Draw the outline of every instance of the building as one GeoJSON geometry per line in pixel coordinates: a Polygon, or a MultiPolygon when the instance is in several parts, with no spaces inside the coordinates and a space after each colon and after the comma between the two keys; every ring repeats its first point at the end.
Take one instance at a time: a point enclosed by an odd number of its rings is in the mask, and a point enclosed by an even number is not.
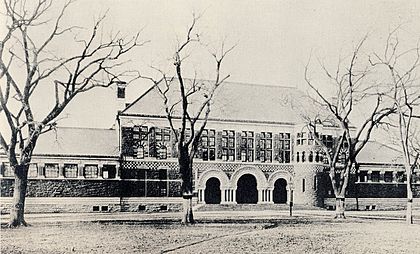
{"type": "MultiPolygon", "coordinates": [[[[56,212],[154,211],[179,210],[181,206],[180,191],[180,177],[178,171],[176,142],[165,115],[161,99],[155,88],[151,88],[129,105],[125,101],[125,89],[122,85],[117,87],[118,113],[116,129],[61,128],[43,135],[36,147],[29,174],[27,212],[51,211],[56,212]]],[[[289,204],[292,199],[294,203],[302,206],[334,208],[333,197],[322,152],[306,129],[298,114],[303,107],[311,108],[310,104],[302,104],[301,91],[295,88],[275,86],[262,86],[238,83],[226,83],[217,91],[209,120],[201,138],[201,142],[194,165],[195,204],[222,204],[229,205],[242,204],[289,204]]],[[[405,194],[404,174],[398,158],[398,151],[377,142],[370,142],[359,159],[359,163],[352,174],[353,184],[349,187],[347,203],[350,209],[397,209],[403,207],[405,194]]],[[[1,175],[1,212],[7,212],[10,206],[13,189],[13,174],[10,170],[5,156],[1,155],[2,166],[1,175]]],[[[332,146],[337,129],[332,126],[321,126],[319,130],[325,144],[332,146]]],[[[418,171],[415,176],[415,197],[420,196],[420,179],[418,171]]]]}

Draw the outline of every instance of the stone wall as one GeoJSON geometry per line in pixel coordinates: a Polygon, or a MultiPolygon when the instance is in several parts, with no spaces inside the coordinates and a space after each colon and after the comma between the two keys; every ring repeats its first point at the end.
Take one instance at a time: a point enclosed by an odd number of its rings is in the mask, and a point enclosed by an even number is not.
{"type": "MultiPolygon", "coordinates": [[[[27,197],[32,197],[146,197],[144,196],[156,197],[161,196],[160,189],[156,187],[161,181],[148,182],[139,180],[98,180],[76,179],[28,179],[27,197]],[[147,182],[147,189],[145,183],[147,182]]],[[[163,181],[167,188],[165,196],[174,197],[180,196],[180,182],[175,180],[173,181],[163,181]]],[[[13,179],[0,179],[1,189],[1,197],[11,197],[13,194],[13,179]]]]}

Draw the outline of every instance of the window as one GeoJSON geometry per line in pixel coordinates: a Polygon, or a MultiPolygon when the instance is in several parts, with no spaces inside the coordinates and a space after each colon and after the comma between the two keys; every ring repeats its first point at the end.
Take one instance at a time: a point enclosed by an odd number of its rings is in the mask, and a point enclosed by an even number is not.
{"type": "Polygon", "coordinates": [[[84,177],[87,178],[97,178],[98,176],[98,166],[96,165],[86,165],[84,169],[84,177]]]}
{"type": "Polygon", "coordinates": [[[250,131],[242,131],[241,136],[241,147],[240,145],[241,153],[241,158],[242,162],[253,162],[254,160],[254,132],[250,131]]]}
{"type": "Polygon", "coordinates": [[[235,159],[235,131],[231,130],[223,130],[222,135],[222,159],[225,161],[234,161],[235,159]]]}
{"type": "Polygon", "coordinates": [[[270,132],[263,132],[261,133],[260,146],[260,161],[263,162],[272,162],[272,133],[270,132]]]}
{"type": "Polygon", "coordinates": [[[117,98],[123,98],[121,99],[125,98],[125,87],[117,87],[117,98]]]}
{"type": "Polygon", "coordinates": [[[313,162],[313,151],[310,151],[308,158],[309,163],[310,162],[313,162]]]}
{"type": "Polygon", "coordinates": [[[77,164],[64,164],[64,177],[69,178],[77,178],[78,166],[77,164]]]}
{"type": "Polygon", "coordinates": [[[322,135],[322,140],[324,144],[327,148],[332,149],[333,147],[333,139],[332,135],[322,135]]]}
{"type": "Polygon", "coordinates": [[[116,166],[114,165],[104,165],[102,169],[102,177],[106,179],[115,178],[116,176],[116,166]]]}
{"type": "Polygon", "coordinates": [[[300,162],[300,154],[298,151],[296,154],[296,162],[300,162]]]}
{"type": "Polygon", "coordinates": [[[291,146],[291,142],[290,133],[280,133],[279,136],[279,143],[280,141],[279,148],[280,149],[279,156],[279,162],[282,163],[290,163],[291,146]]]}
{"type": "Polygon", "coordinates": [[[379,182],[380,178],[380,172],[378,171],[372,171],[371,176],[371,182],[379,182]]]}
{"type": "Polygon", "coordinates": [[[150,138],[149,142],[150,150],[150,157],[156,157],[159,159],[166,159],[167,157],[167,146],[168,144],[169,146],[171,129],[169,127],[161,128],[154,128],[152,127],[150,131],[150,138]]]}
{"type": "Polygon", "coordinates": [[[159,184],[159,188],[160,192],[159,195],[162,196],[167,196],[167,170],[165,169],[159,169],[159,171],[158,176],[160,181],[159,184]]]}
{"type": "Polygon", "coordinates": [[[3,163],[3,173],[4,177],[13,177],[14,175],[13,169],[11,168],[9,163],[3,163]]]}
{"type": "Polygon", "coordinates": [[[38,176],[38,168],[36,163],[32,163],[29,165],[28,174],[29,178],[34,178],[38,176]]]}
{"type": "Polygon", "coordinates": [[[167,159],[167,149],[165,145],[161,145],[161,146],[158,151],[158,158],[161,159],[167,159]]]}
{"type": "Polygon", "coordinates": [[[323,160],[320,160],[320,154],[318,150],[315,155],[315,162],[319,162],[323,160]]]}
{"type": "Polygon", "coordinates": [[[204,130],[201,136],[202,152],[202,159],[206,161],[209,160],[215,160],[215,130],[204,130]]]}
{"type": "Polygon", "coordinates": [[[301,161],[304,162],[306,161],[305,152],[306,151],[302,151],[301,155],[302,153],[301,157],[301,161]]]}
{"type": "Polygon", "coordinates": [[[359,182],[367,182],[367,173],[369,172],[365,171],[360,171],[359,174],[359,182]]]}
{"type": "Polygon", "coordinates": [[[402,183],[404,183],[406,180],[406,174],[405,176],[404,172],[397,172],[396,179],[397,177],[397,182],[402,183]]]}
{"type": "Polygon", "coordinates": [[[147,156],[147,149],[148,131],[148,127],[146,126],[134,126],[133,129],[133,136],[132,134],[133,142],[133,157],[137,158],[142,159],[146,156],[147,156]]]}
{"type": "Polygon", "coordinates": [[[305,179],[302,179],[302,192],[305,192],[305,179]]]}
{"type": "Polygon", "coordinates": [[[314,182],[313,189],[316,190],[317,188],[317,177],[315,174],[314,178],[314,182]]]}
{"type": "Polygon", "coordinates": [[[302,133],[297,133],[297,145],[306,145],[306,133],[304,132],[300,132],[302,133]]]}
{"type": "Polygon", "coordinates": [[[393,172],[391,171],[386,171],[384,174],[384,182],[393,182],[393,172]]]}
{"type": "Polygon", "coordinates": [[[314,145],[314,140],[313,133],[308,133],[308,145],[314,145]]]}
{"type": "Polygon", "coordinates": [[[59,175],[59,165],[57,164],[45,164],[45,177],[48,178],[57,178],[59,175]]]}

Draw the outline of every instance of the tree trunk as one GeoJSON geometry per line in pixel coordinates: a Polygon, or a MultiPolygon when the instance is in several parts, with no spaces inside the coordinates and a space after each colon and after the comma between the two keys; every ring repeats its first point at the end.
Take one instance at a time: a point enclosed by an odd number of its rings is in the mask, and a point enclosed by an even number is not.
{"type": "Polygon", "coordinates": [[[192,163],[187,153],[185,151],[180,153],[179,162],[181,177],[182,182],[181,187],[182,194],[183,200],[183,211],[182,216],[181,223],[185,225],[193,224],[195,223],[193,215],[192,204],[193,191],[192,180],[192,163]]]}
{"type": "Polygon", "coordinates": [[[188,194],[183,194],[183,210],[181,223],[185,225],[193,224],[195,223],[193,214],[192,205],[192,193],[188,194]]]}
{"type": "Polygon", "coordinates": [[[13,199],[10,216],[9,227],[28,226],[24,219],[25,198],[27,189],[27,175],[28,169],[27,171],[28,166],[22,165],[17,165],[15,171],[15,177],[14,186],[13,199]]]}
{"type": "Polygon", "coordinates": [[[335,219],[345,219],[345,213],[344,215],[345,209],[345,198],[343,197],[337,197],[336,200],[336,208],[335,219]]]}
{"type": "Polygon", "coordinates": [[[406,217],[406,223],[409,224],[413,224],[412,205],[413,207],[413,193],[411,187],[411,180],[408,176],[407,178],[407,200],[406,217]]]}

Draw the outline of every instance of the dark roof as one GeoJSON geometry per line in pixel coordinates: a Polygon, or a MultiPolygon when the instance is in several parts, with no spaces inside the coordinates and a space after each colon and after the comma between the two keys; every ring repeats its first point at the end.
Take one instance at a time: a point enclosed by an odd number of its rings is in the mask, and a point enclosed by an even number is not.
{"type": "MultiPolygon", "coordinates": [[[[294,123],[296,120],[296,114],[293,110],[293,102],[299,94],[298,89],[291,87],[277,86],[259,85],[229,82],[226,82],[216,91],[210,115],[210,119],[241,121],[271,122],[282,123],[294,123]]],[[[124,110],[121,115],[137,115],[160,116],[165,116],[165,113],[162,99],[156,88],[152,87],[124,110]]],[[[174,96],[170,98],[179,98],[178,85],[173,83],[170,93],[174,96]]],[[[198,105],[203,101],[202,94],[196,94],[195,99],[198,103],[194,103],[194,99],[192,99],[192,109],[198,105]]],[[[211,81],[200,81],[208,84],[211,81]]],[[[191,80],[186,81],[191,83],[191,80]]]]}
{"type": "Polygon", "coordinates": [[[363,163],[367,164],[371,163],[384,164],[402,164],[402,159],[401,152],[394,148],[384,144],[382,144],[376,141],[369,141],[357,156],[357,163],[363,163]]]}
{"type": "Polygon", "coordinates": [[[118,156],[118,132],[114,129],[81,128],[65,127],[59,127],[54,130],[48,132],[41,135],[34,150],[34,155],[58,155],[81,156],[118,156]]]}

